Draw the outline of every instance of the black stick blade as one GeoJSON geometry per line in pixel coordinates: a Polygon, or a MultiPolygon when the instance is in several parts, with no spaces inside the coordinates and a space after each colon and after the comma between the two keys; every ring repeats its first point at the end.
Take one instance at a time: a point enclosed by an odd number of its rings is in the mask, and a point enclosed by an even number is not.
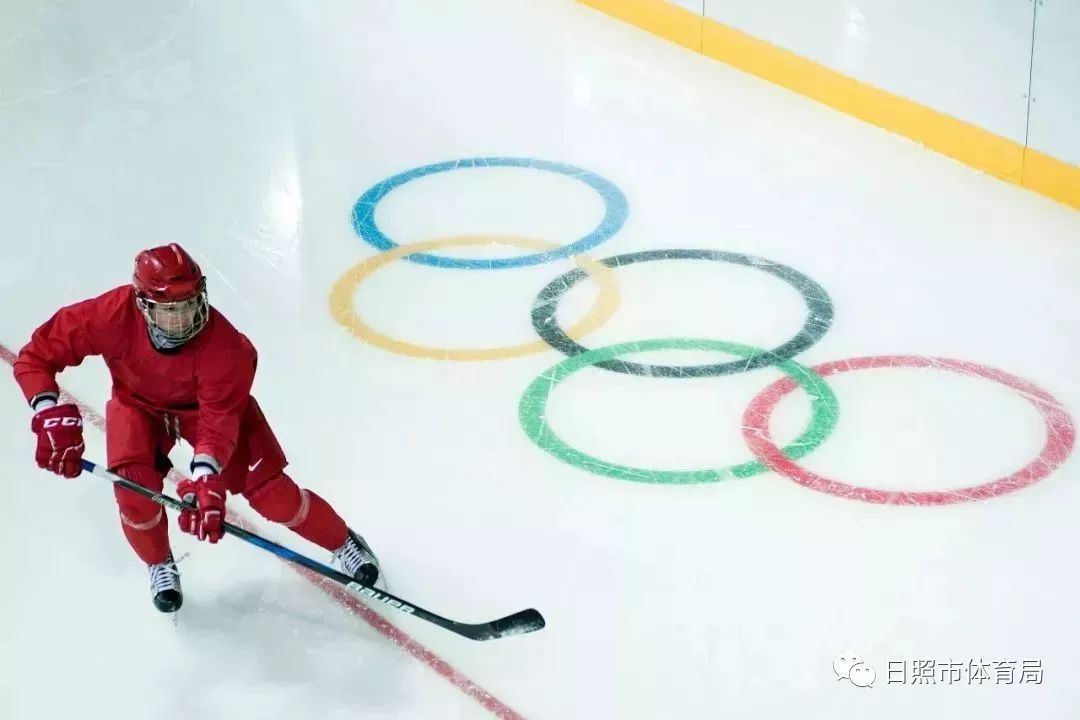
{"type": "Polygon", "coordinates": [[[545,627],[546,623],[542,615],[536,609],[527,609],[488,623],[468,625],[460,629],[461,634],[473,640],[484,641],[525,634],[537,631],[545,627]]]}

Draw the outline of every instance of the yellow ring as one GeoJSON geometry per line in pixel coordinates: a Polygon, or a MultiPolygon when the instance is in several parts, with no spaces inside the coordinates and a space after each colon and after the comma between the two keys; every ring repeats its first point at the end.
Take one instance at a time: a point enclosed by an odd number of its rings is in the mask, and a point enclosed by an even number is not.
{"type": "MultiPolygon", "coordinates": [[[[421,345],[391,338],[368,325],[355,311],[354,294],[359,284],[378,269],[398,259],[416,253],[455,247],[486,245],[505,245],[532,250],[549,250],[558,246],[553,243],[524,237],[496,235],[464,235],[421,242],[394,248],[360,262],[345,272],[334,285],[330,295],[330,309],[333,317],[359,339],[377,347],[403,355],[448,361],[484,361],[519,357],[544,352],[552,348],[543,340],[503,347],[470,349],[447,349],[421,345]]],[[[610,320],[619,305],[620,297],[614,272],[606,266],[583,255],[576,255],[571,259],[598,284],[600,291],[592,308],[585,316],[566,331],[576,341],[610,320]]]]}

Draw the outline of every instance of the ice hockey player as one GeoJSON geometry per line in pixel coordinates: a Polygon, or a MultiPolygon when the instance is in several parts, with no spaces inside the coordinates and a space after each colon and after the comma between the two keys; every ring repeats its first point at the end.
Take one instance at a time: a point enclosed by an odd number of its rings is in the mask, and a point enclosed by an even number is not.
{"type": "MultiPolygon", "coordinates": [[[[144,250],[136,257],[133,281],[91,299],[63,307],[35,331],[14,364],[14,376],[34,411],[31,427],[37,438],[37,465],[70,479],[80,475],[83,450],[83,421],[75,404],[60,404],[56,374],[90,356],[102,356],[112,376],[112,395],[106,406],[107,467],[127,479],[160,492],[171,465],[167,455],[180,438],[192,446],[191,477],[178,483],[178,496],[196,508],[180,513],[179,529],[213,544],[221,539],[227,492],[242,494],[257,512],[329,551],[347,574],[370,586],[379,578],[378,561],[362,537],[348,528],[336,511],[316,493],[299,487],[284,471],[288,461],[251,391],[258,357],[252,343],[209,303],[205,277],[192,257],[177,244],[144,250]]],[[[123,532],[135,553],[148,566],[153,603],[162,612],[176,612],[183,600],[179,574],[171,551],[164,509],[146,498],[117,486],[115,492],[123,532]]]]}

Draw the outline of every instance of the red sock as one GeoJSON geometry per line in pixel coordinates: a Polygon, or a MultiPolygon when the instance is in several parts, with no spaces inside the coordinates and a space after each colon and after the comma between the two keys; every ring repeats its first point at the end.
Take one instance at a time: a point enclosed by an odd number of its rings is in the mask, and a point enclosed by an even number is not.
{"type": "MultiPolygon", "coordinates": [[[[164,562],[169,554],[168,521],[164,509],[152,501],[120,486],[114,486],[114,494],[119,507],[122,529],[130,545],[141,560],[148,564],[156,564],[164,562]]],[[[163,488],[163,475],[151,465],[131,464],[115,469],[116,473],[138,484],[158,492],[163,488]]]]}
{"type": "Polygon", "coordinates": [[[280,473],[256,488],[243,492],[252,508],[268,519],[288,527],[302,537],[330,551],[335,551],[346,542],[348,530],[345,522],[328,503],[313,491],[299,488],[287,474],[280,473]]]}

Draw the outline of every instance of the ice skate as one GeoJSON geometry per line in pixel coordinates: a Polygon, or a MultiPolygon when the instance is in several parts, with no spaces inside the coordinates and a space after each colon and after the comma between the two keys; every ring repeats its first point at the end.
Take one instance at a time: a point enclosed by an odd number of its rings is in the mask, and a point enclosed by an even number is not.
{"type": "Polygon", "coordinates": [[[344,545],[334,552],[334,558],[340,565],[346,574],[350,575],[362,584],[373,587],[380,577],[380,572],[378,560],[364,539],[358,534],[349,529],[347,539],[344,545]]]}
{"type": "Polygon", "coordinates": [[[163,563],[148,565],[154,604],[157,609],[164,613],[174,613],[182,606],[183,598],[178,569],[171,552],[163,563]]]}

